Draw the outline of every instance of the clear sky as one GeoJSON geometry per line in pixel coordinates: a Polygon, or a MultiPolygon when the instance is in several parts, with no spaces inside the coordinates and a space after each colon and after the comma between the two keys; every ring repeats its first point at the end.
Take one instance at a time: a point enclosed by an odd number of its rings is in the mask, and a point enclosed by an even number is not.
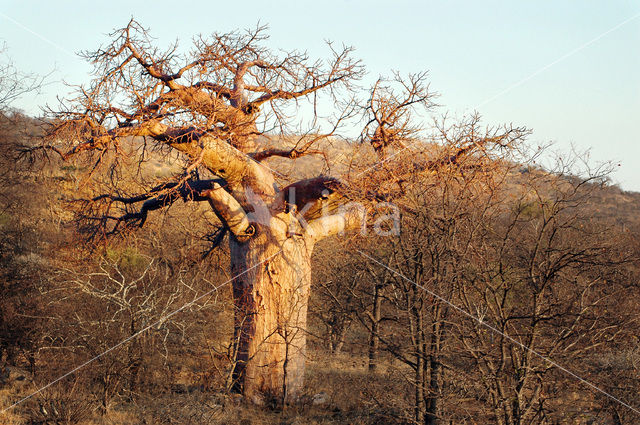
{"type": "Polygon", "coordinates": [[[429,71],[431,87],[442,95],[437,102],[457,116],[477,109],[487,124],[509,123],[534,129],[531,144],[555,141],[559,150],[568,151],[572,145],[581,151],[590,149],[593,162],[611,160],[620,165],[612,179],[625,189],[640,191],[640,133],[636,127],[640,122],[640,2],[628,0],[591,1],[587,0],[561,1],[359,1],[353,0],[313,2],[302,1],[146,1],[133,4],[129,1],[0,1],[0,40],[5,42],[16,65],[20,70],[42,73],[55,69],[50,84],[40,95],[22,98],[16,105],[29,113],[37,114],[41,105],[68,91],[59,81],[78,83],[87,81],[88,65],[74,56],[74,52],[93,49],[109,40],[106,34],[116,27],[123,27],[132,16],[149,28],[162,46],[177,38],[187,45],[195,34],[252,27],[258,22],[270,25],[271,45],[277,48],[307,50],[312,57],[326,57],[325,39],[352,45],[370,73],[371,80],[394,69],[403,72],[429,71]]]}

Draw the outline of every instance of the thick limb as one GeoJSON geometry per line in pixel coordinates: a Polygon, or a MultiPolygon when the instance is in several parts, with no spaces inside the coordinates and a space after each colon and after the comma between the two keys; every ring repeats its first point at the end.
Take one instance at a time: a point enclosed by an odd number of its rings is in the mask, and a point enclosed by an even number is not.
{"type": "Polygon", "coordinates": [[[218,183],[214,182],[212,188],[202,193],[202,196],[208,200],[213,210],[234,236],[240,241],[245,241],[255,233],[255,228],[249,221],[248,217],[245,211],[237,200],[218,183]]]}
{"type": "Polygon", "coordinates": [[[184,154],[194,161],[198,161],[212,173],[225,180],[230,191],[241,203],[245,202],[245,189],[250,188],[255,193],[265,198],[265,202],[275,195],[275,182],[271,171],[267,168],[222,139],[218,138],[211,134],[192,127],[176,128],[170,127],[165,124],[153,120],[142,124],[109,130],[104,136],[93,138],[76,146],[66,153],[64,157],[69,157],[77,153],[87,150],[92,150],[99,146],[105,146],[114,138],[141,136],[148,137],[165,144],[184,154]]]}
{"type": "Polygon", "coordinates": [[[366,224],[366,212],[362,206],[354,206],[354,207],[340,213],[325,216],[315,219],[308,223],[305,234],[307,239],[314,243],[324,238],[335,235],[340,234],[349,230],[353,230],[366,224]]]}

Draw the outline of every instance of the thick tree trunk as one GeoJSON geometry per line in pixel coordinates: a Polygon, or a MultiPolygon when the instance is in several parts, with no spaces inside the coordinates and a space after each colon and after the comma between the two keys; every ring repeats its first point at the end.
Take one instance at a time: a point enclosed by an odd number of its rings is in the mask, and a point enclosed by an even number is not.
{"type": "Polygon", "coordinates": [[[288,234],[287,225],[277,218],[272,218],[269,225],[258,223],[256,233],[249,241],[242,243],[232,238],[230,245],[232,274],[238,277],[233,280],[233,290],[235,302],[235,331],[237,360],[234,372],[235,388],[241,391],[249,401],[259,404],[267,402],[288,403],[297,401],[303,388],[306,342],[306,329],[308,298],[310,287],[310,259],[312,243],[301,236],[288,234]]]}

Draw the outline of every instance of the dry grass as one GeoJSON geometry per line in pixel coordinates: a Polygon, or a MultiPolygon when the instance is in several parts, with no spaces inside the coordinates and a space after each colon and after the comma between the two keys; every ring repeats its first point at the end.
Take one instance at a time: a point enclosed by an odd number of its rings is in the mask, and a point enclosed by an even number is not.
{"type": "MultiPolygon", "coordinates": [[[[218,390],[202,391],[195,381],[191,382],[184,374],[178,374],[181,391],[169,391],[156,396],[144,395],[132,402],[115,403],[104,415],[96,407],[96,401],[83,398],[79,391],[66,391],[61,388],[47,391],[4,415],[0,421],[1,425],[52,424],[117,425],[146,424],[259,425],[275,424],[282,425],[311,425],[330,424],[341,425],[400,424],[412,402],[405,397],[408,389],[393,371],[393,365],[388,364],[375,373],[367,372],[365,356],[348,354],[332,355],[322,351],[310,352],[307,375],[307,391],[298,405],[281,408],[255,406],[244,403],[240,396],[222,393],[218,390]],[[322,404],[314,404],[315,397],[327,399],[322,404]],[[41,407],[45,408],[47,415],[43,414],[41,407]]],[[[6,406],[21,395],[16,388],[7,388],[0,390],[0,406],[6,406]]]]}
{"type": "MultiPolygon", "coordinates": [[[[4,425],[21,425],[26,423],[22,417],[18,414],[16,410],[12,409],[8,411],[0,414],[0,422],[4,425]]],[[[14,401],[17,397],[16,396],[15,389],[8,387],[6,388],[0,388],[0,410],[4,409],[10,406],[14,401]]]]}

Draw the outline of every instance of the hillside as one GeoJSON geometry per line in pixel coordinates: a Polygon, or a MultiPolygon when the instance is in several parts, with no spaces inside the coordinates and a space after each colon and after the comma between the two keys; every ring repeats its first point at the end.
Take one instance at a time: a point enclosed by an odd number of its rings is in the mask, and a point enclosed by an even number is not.
{"type": "MultiPolygon", "coordinates": [[[[206,205],[177,202],[165,211],[154,211],[144,226],[95,246],[86,245],[86,221],[78,220],[79,201],[115,188],[126,195],[138,194],[178,173],[182,164],[155,151],[142,164],[131,154],[115,185],[106,169],[98,169],[98,185],[88,186],[84,177],[92,162],[37,161],[34,166],[12,160],[16,141],[30,142],[17,133],[5,131],[0,218],[0,268],[3,285],[0,299],[0,405],[4,408],[87,360],[96,360],[10,411],[2,420],[9,424],[156,424],[413,424],[417,390],[440,379],[438,411],[452,423],[493,423],[503,405],[496,403],[492,387],[522,397],[509,399],[510,406],[539,397],[535,407],[548,423],[633,423],[633,415],[536,357],[525,360],[527,351],[492,332],[440,300],[438,295],[540,352],[628,402],[637,404],[640,372],[637,367],[638,245],[640,194],[609,186],[586,185],[586,199],[566,195],[578,180],[511,163],[495,162],[498,184],[473,168],[406,177],[401,234],[393,237],[333,238],[318,245],[314,254],[308,338],[306,389],[299,405],[252,406],[231,391],[233,362],[233,305],[226,245],[204,257],[219,221],[206,205]],[[358,254],[362,251],[407,276],[406,280],[358,254]],[[517,203],[535,192],[541,203],[517,203]],[[376,353],[371,355],[373,336],[378,336],[376,353]],[[563,195],[571,205],[555,204],[563,195]],[[145,185],[133,181],[142,172],[145,185]],[[428,289],[422,291],[407,278],[428,289]],[[423,331],[415,333],[420,319],[423,331]]],[[[266,164],[277,171],[281,183],[322,174],[344,178],[351,184],[377,160],[369,147],[331,138],[318,144],[326,156],[306,156],[290,161],[275,157],[266,164]]],[[[443,148],[420,143],[382,171],[396,174],[437,155],[443,148]]],[[[294,145],[294,138],[274,143],[278,147],[294,145]]],[[[422,401],[436,398],[427,391],[422,401]]]]}

